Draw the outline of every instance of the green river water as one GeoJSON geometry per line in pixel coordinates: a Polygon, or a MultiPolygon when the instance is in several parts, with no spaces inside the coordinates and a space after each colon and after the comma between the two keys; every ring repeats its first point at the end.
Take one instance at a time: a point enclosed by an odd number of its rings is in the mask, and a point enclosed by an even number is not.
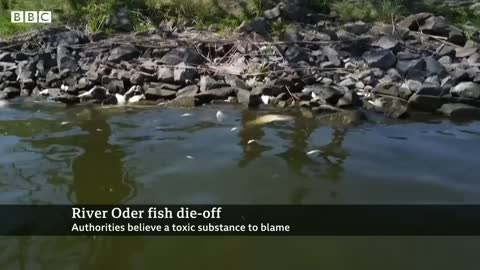
{"type": "MultiPolygon", "coordinates": [[[[455,123],[440,119],[426,119],[422,121],[388,121],[379,116],[369,115],[368,120],[355,126],[321,122],[293,112],[294,120],[250,127],[244,124],[271,111],[249,111],[233,106],[213,106],[189,110],[157,108],[147,109],[94,109],[87,107],[64,108],[60,106],[25,103],[0,107],[0,204],[121,204],[347,204],[480,203],[480,183],[478,179],[480,144],[480,122],[455,123]],[[219,109],[223,111],[225,118],[220,124],[214,116],[219,109]],[[318,150],[316,154],[307,155],[311,150],[318,150]]],[[[479,269],[480,238],[466,237],[0,237],[0,269],[263,269],[479,269]]]]}

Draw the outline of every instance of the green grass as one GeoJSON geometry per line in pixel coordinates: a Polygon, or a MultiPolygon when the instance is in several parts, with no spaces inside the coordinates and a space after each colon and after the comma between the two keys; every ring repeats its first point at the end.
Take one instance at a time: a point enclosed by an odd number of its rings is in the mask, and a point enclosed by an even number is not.
{"type": "MultiPolygon", "coordinates": [[[[173,19],[180,23],[186,23],[202,28],[212,27],[225,34],[233,31],[244,20],[255,17],[263,16],[263,11],[281,1],[279,0],[242,0],[244,4],[240,13],[233,14],[221,5],[226,1],[235,2],[235,0],[0,0],[0,37],[12,35],[48,25],[36,24],[10,24],[10,10],[52,10],[54,15],[53,22],[59,24],[71,24],[84,27],[87,31],[93,33],[101,31],[111,32],[107,24],[108,19],[112,12],[118,8],[127,7],[131,12],[131,17],[135,32],[143,32],[151,29],[163,20],[168,19],[173,19]]],[[[403,16],[413,13],[426,11],[447,17],[449,21],[465,30],[468,36],[473,36],[476,29],[480,29],[480,16],[473,11],[466,9],[451,9],[425,4],[428,2],[421,0],[304,0],[311,9],[317,12],[328,13],[333,10],[344,21],[353,21],[362,20],[366,22],[382,22],[391,23],[393,18],[396,22],[403,16]]],[[[271,22],[273,35],[279,35],[284,29],[287,21],[271,22]]]]}
{"type": "Polygon", "coordinates": [[[336,1],[332,3],[332,8],[339,16],[344,21],[354,21],[361,20],[367,22],[380,22],[391,23],[392,19],[397,20],[402,15],[403,7],[401,0],[344,0],[340,1],[336,1]]]}

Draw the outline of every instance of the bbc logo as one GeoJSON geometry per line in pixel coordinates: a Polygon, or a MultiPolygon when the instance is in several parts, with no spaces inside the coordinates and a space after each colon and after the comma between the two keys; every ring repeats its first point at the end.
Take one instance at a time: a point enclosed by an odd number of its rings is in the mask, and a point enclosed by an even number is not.
{"type": "Polygon", "coordinates": [[[11,11],[11,22],[14,23],[51,23],[52,21],[52,12],[50,11],[11,11]]]}

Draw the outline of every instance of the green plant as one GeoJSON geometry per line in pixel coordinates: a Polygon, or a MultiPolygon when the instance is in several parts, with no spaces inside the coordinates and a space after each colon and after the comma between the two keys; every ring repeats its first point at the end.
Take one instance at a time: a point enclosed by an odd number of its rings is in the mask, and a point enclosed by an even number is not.
{"type": "Polygon", "coordinates": [[[83,18],[85,22],[85,27],[87,32],[91,33],[95,33],[106,30],[106,26],[110,15],[115,5],[115,0],[95,0],[91,1],[81,8],[82,14],[84,14],[83,18]]]}
{"type": "Polygon", "coordinates": [[[344,0],[332,3],[332,7],[335,11],[340,17],[344,21],[354,21],[358,20],[367,21],[377,21],[386,22],[390,23],[398,18],[402,9],[401,0],[344,0]]]}
{"type": "Polygon", "coordinates": [[[251,15],[255,17],[259,17],[263,15],[264,7],[264,0],[248,0],[247,3],[247,12],[251,15]]]}

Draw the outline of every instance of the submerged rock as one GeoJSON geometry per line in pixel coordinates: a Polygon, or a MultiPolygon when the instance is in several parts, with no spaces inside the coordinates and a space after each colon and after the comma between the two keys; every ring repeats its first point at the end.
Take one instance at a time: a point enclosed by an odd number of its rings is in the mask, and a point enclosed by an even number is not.
{"type": "Polygon", "coordinates": [[[458,120],[465,119],[480,119],[480,108],[465,104],[457,103],[453,104],[449,103],[450,104],[445,104],[441,106],[437,111],[447,116],[458,120]]]}

